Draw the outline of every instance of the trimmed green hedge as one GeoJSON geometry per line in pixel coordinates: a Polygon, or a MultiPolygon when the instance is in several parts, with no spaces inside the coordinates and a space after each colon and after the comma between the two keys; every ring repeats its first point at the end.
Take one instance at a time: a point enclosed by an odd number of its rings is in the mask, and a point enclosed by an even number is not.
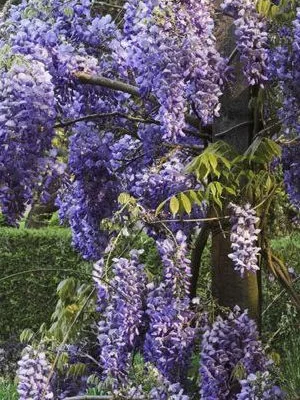
{"type": "Polygon", "coordinates": [[[56,289],[59,282],[69,276],[84,276],[84,272],[90,271],[90,265],[81,258],[71,247],[71,234],[68,229],[56,228],[48,228],[39,230],[6,228],[0,227],[0,340],[4,340],[13,335],[18,335],[24,328],[38,329],[43,322],[48,322],[53,311],[57,300],[56,289]]]}

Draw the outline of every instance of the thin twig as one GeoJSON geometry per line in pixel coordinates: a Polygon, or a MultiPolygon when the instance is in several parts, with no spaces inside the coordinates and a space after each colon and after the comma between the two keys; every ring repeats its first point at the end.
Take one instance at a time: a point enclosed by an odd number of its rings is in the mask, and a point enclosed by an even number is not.
{"type": "Polygon", "coordinates": [[[113,396],[107,395],[84,395],[82,396],[68,397],[64,400],[109,400],[113,399],[113,396]]]}
{"type": "Polygon", "coordinates": [[[130,94],[136,97],[140,97],[140,93],[138,88],[137,87],[130,84],[125,83],[119,80],[114,80],[107,78],[104,77],[100,75],[94,75],[83,72],[75,72],[74,75],[82,84],[88,84],[100,86],[112,89],[116,91],[120,91],[125,93],[130,94]]]}
{"type": "Polygon", "coordinates": [[[238,50],[237,45],[233,50],[229,57],[228,62],[228,64],[231,64],[233,61],[235,57],[238,53],[238,50]]]}
{"type": "Polygon", "coordinates": [[[96,1],[92,4],[97,6],[98,6],[98,5],[106,7],[111,8],[122,10],[124,10],[123,7],[115,4],[110,4],[106,2],[98,1],[96,1]]]}
{"type": "Polygon", "coordinates": [[[257,205],[253,208],[255,210],[262,206],[265,202],[271,198],[278,188],[280,186],[276,185],[275,185],[271,192],[268,195],[265,199],[264,199],[257,205]]]}
{"type": "Polygon", "coordinates": [[[92,114],[80,117],[72,120],[62,121],[57,123],[54,127],[57,128],[67,127],[78,122],[87,121],[98,119],[117,117],[123,118],[134,122],[138,122],[147,124],[151,124],[160,125],[160,122],[153,119],[144,119],[140,117],[130,115],[115,111],[115,112],[108,113],[92,114]]]}
{"type": "MultiPolygon", "coordinates": [[[[283,294],[287,292],[286,289],[282,289],[278,295],[276,296],[275,297],[271,303],[269,303],[265,310],[262,312],[262,316],[266,315],[265,314],[273,305],[283,294]]],[[[300,278],[300,276],[297,277],[297,278],[293,280],[293,284],[297,282],[300,278]]]]}
{"type": "Polygon", "coordinates": [[[194,219],[169,219],[153,221],[149,222],[148,220],[148,223],[154,224],[165,223],[184,222],[205,222],[214,221],[218,221],[231,218],[229,217],[231,216],[226,216],[222,217],[214,217],[210,218],[194,219]]]}
{"type": "MultiPolygon", "coordinates": [[[[78,122],[89,121],[100,119],[110,118],[117,117],[126,119],[133,122],[148,124],[161,125],[161,123],[154,119],[145,118],[134,116],[119,112],[115,111],[110,113],[99,113],[91,114],[73,119],[72,120],[60,121],[54,125],[54,128],[62,128],[70,126],[78,122]]],[[[182,129],[184,133],[198,137],[204,139],[210,139],[210,135],[206,134],[198,133],[194,131],[186,129],[182,129]]]]}
{"type": "Polygon", "coordinates": [[[241,128],[245,126],[253,124],[253,121],[252,121],[248,120],[250,121],[245,121],[230,128],[226,130],[215,134],[214,136],[216,137],[220,137],[225,136],[229,133],[230,133],[235,130],[239,128],[241,128]]]}

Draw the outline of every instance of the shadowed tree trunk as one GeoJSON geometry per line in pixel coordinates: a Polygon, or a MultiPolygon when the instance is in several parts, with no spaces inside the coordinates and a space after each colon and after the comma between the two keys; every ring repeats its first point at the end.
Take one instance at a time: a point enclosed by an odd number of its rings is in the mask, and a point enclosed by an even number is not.
{"type": "MultiPolygon", "coordinates": [[[[221,54],[232,55],[235,79],[233,84],[228,84],[222,99],[222,104],[221,117],[217,119],[212,128],[213,140],[216,141],[221,139],[233,146],[240,153],[244,152],[251,142],[254,128],[253,119],[253,113],[250,109],[249,105],[251,94],[242,72],[241,67],[235,60],[235,51],[234,28],[231,17],[223,17],[217,23],[216,36],[220,45],[221,54]],[[223,132],[230,129],[230,131],[227,135],[221,136],[216,135],[217,132],[223,132]],[[234,126],[238,127],[231,130],[234,126]]],[[[233,308],[236,305],[243,309],[248,309],[251,317],[255,319],[260,325],[260,302],[258,278],[255,274],[248,274],[242,279],[238,272],[234,271],[233,263],[227,255],[231,253],[230,242],[230,228],[229,224],[221,226],[217,223],[209,225],[212,233],[212,291],[213,295],[221,306],[233,308]]],[[[200,265],[201,259],[192,261],[193,276],[193,280],[198,279],[200,265]]],[[[198,254],[201,256],[202,250],[197,247],[197,240],[194,252],[194,256],[198,254]]],[[[228,214],[225,199],[224,206],[224,214],[228,214]]],[[[195,294],[196,281],[191,284],[195,294]]],[[[199,240],[198,245],[205,245],[204,240],[199,240]]],[[[206,240],[208,235],[202,231],[202,235],[206,240]]],[[[218,5],[221,1],[217,1],[218,5]]]]}
{"type": "MultiPolygon", "coordinates": [[[[259,323],[260,319],[259,288],[257,275],[253,274],[248,274],[242,279],[237,271],[234,271],[233,264],[227,255],[231,252],[230,243],[230,225],[220,227],[217,223],[213,226],[212,243],[212,288],[213,296],[217,298],[220,305],[227,306],[231,308],[238,304],[242,309],[248,309],[251,316],[259,323]]],[[[253,133],[254,125],[251,121],[254,120],[252,111],[249,106],[251,95],[250,90],[246,82],[241,69],[241,65],[237,62],[233,62],[235,78],[234,84],[227,87],[222,99],[222,113],[220,118],[216,122],[213,127],[213,135],[217,132],[222,132],[236,126],[240,126],[222,138],[214,137],[214,140],[222,139],[234,147],[240,153],[244,152],[251,142],[253,133]]],[[[234,54],[235,45],[234,34],[234,27],[230,18],[224,17],[219,23],[217,27],[217,37],[219,41],[221,50],[223,54],[234,54]]],[[[225,206],[224,213],[228,214],[225,206]]]]}

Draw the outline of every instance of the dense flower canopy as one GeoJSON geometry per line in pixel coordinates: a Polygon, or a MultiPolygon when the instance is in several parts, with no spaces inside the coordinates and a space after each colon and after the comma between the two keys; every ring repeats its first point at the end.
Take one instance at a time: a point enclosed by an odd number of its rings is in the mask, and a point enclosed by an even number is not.
{"type": "MultiPolygon", "coordinates": [[[[200,373],[202,377],[200,395],[202,400],[226,399],[230,393],[229,382],[235,369],[241,364],[246,373],[245,379],[233,379],[238,400],[263,390],[265,398],[281,398],[281,393],[269,376],[269,363],[261,348],[255,325],[246,313],[238,310],[211,323],[191,304],[189,255],[192,235],[207,212],[221,215],[228,203],[223,191],[237,198],[230,206],[231,215],[214,218],[231,220],[232,263],[241,276],[259,269],[257,239],[260,232],[255,225],[258,221],[252,203],[242,207],[247,196],[256,201],[256,190],[243,191],[243,183],[249,176],[234,176],[235,168],[231,167],[237,159],[246,163],[253,176],[259,175],[258,163],[268,172],[274,154],[262,163],[255,152],[272,126],[280,126],[273,138],[283,145],[281,163],[286,191],[292,204],[299,210],[299,114],[300,8],[293,16],[293,23],[274,28],[271,36],[268,16],[258,11],[255,0],[224,0],[219,10],[211,0],[127,0],[116,18],[99,11],[97,3],[89,0],[23,0],[21,4],[11,6],[1,22],[0,61],[0,207],[8,223],[17,226],[26,208],[41,190],[44,177],[61,178],[61,187],[56,202],[61,220],[66,220],[72,230],[73,244],[86,259],[96,261],[93,273],[97,295],[99,358],[98,378],[109,386],[111,394],[135,398],[188,400],[190,396],[188,375],[192,355],[198,351],[203,330],[200,373]],[[197,156],[212,142],[218,141],[213,124],[221,114],[222,95],[236,84],[235,56],[243,65],[243,84],[259,95],[249,106],[257,109],[264,89],[276,89],[276,121],[267,118],[275,110],[258,110],[259,117],[268,125],[258,132],[257,121],[245,121],[241,124],[254,126],[253,141],[249,159],[233,156],[234,150],[220,154],[216,151],[203,162],[197,156]],[[113,252],[111,237],[118,223],[126,224],[130,220],[137,236],[143,231],[155,241],[161,275],[154,279],[141,261],[141,251],[125,249],[121,256],[110,259],[113,252]],[[132,382],[131,369],[135,356],[140,356],[148,369],[155,370],[157,385],[148,391],[132,382]],[[236,44],[231,55],[218,46],[216,35],[220,14],[233,20],[236,44]],[[163,218],[157,226],[155,210],[165,200],[173,201],[170,209],[162,207],[163,218]],[[195,224],[185,224],[184,218],[170,219],[184,210],[195,224]],[[186,165],[193,160],[199,168],[194,175],[186,171],[186,165]],[[232,179],[241,183],[237,190],[223,182],[232,179]],[[125,192],[129,200],[122,205],[120,199],[125,192]],[[266,376],[265,385],[260,384],[261,375],[266,376]],[[211,207],[209,194],[216,200],[211,207]],[[225,171],[219,171],[218,160],[225,171]],[[127,204],[135,206],[133,213],[127,204]]],[[[42,389],[49,398],[53,397],[47,378],[49,366],[45,355],[29,348],[20,363],[20,396],[39,396],[42,389]]],[[[41,197],[47,198],[46,188],[41,197]]],[[[270,140],[274,148],[279,145],[270,140]]]]}
{"type": "MultiPolygon", "coordinates": [[[[124,4],[124,24],[116,25],[111,16],[98,14],[90,0],[64,2],[57,0],[42,2],[24,0],[21,4],[10,8],[7,17],[1,24],[2,37],[1,54],[2,92],[0,104],[2,110],[1,125],[1,208],[9,223],[15,224],[24,211],[25,204],[31,202],[45,170],[45,159],[51,154],[54,135],[65,133],[69,138],[69,157],[68,168],[69,180],[58,201],[61,217],[69,220],[73,233],[73,242],[85,257],[96,260],[107,244],[107,235],[100,227],[101,220],[112,216],[117,207],[118,194],[125,191],[133,193],[147,208],[154,209],[165,198],[175,193],[195,186],[195,182],[184,176],[184,165],[193,154],[192,148],[202,149],[203,142],[197,134],[200,125],[211,123],[220,113],[220,97],[227,80],[233,79],[228,63],[228,54],[221,55],[217,49],[214,31],[216,12],[211,1],[129,1],[124,4]],[[101,86],[82,84],[75,74],[80,72],[135,83],[142,97],[141,104],[137,103],[133,95],[101,86]],[[64,123],[78,118],[83,120],[76,123],[64,123]]],[[[291,101],[296,108],[298,100],[296,90],[299,25],[297,16],[289,39],[293,52],[286,51],[284,46],[275,47],[266,39],[267,19],[257,13],[253,0],[243,3],[227,0],[220,6],[227,15],[231,15],[236,26],[237,49],[244,64],[244,72],[250,85],[264,85],[268,79],[277,80],[282,88],[284,97],[282,113],[291,101]]],[[[293,202],[297,190],[297,172],[286,171],[286,187],[293,202]]]]}

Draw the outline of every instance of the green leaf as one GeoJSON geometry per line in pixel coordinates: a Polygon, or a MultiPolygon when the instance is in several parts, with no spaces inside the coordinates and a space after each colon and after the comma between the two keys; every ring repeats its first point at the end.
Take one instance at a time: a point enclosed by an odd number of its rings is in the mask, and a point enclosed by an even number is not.
{"type": "Polygon", "coordinates": [[[75,296],[74,295],[76,291],[76,282],[75,278],[71,277],[73,278],[68,278],[60,282],[57,288],[57,292],[59,296],[62,300],[64,300],[73,296],[75,296]]]}
{"type": "Polygon", "coordinates": [[[76,378],[85,375],[85,374],[87,370],[87,365],[83,363],[77,363],[70,365],[70,366],[67,373],[67,377],[72,377],[76,378]]]}
{"type": "Polygon", "coordinates": [[[34,336],[34,332],[30,329],[25,329],[21,332],[20,337],[20,342],[23,343],[29,343],[33,337],[34,336]]]}
{"type": "Polygon", "coordinates": [[[213,153],[209,153],[211,154],[208,154],[208,160],[211,166],[214,173],[218,172],[217,170],[218,162],[216,157],[213,153]]]}
{"type": "Polygon", "coordinates": [[[228,191],[226,192],[234,196],[236,196],[236,190],[234,188],[226,186],[225,188],[224,186],[224,190],[228,191]]]}
{"type": "Polygon", "coordinates": [[[180,202],[181,202],[183,206],[185,211],[189,214],[191,213],[192,207],[189,197],[184,193],[180,193],[180,202]]]}
{"type": "Polygon", "coordinates": [[[68,363],[69,357],[67,352],[63,352],[58,355],[56,366],[57,367],[59,371],[63,371],[67,363],[68,363]]]}
{"type": "Polygon", "coordinates": [[[189,196],[192,202],[198,205],[202,205],[203,199],[203,194],[200,190],[198,191],[190,190],[189,192],[189,196]]]}
{"type": "Polygon", "coordinates": [[[273,186],[273,182],[269,174],[266,181],[266,182],[265,186],[266,185],[267,192],[270,192],[273,186]]]}
{"type": "Polygon", "coordinates": [[[257,9],[259,13],[265,16],[268,16],[271,6],[271,4],[270,0],[258,0],[257,3],[257,9]]]}
{"type": "Polygon", "coordinates": [[[168,199],[164,200],[164,201],[160,203],[155,212],[155,216],[159,216],[157,215],[161,212],[165,205],[168,201],[168,199]]]}
{"type": "Polygon", "coordinates": [[[217,192],[218,196],[221,196],[223,191],[223,187],[221,183],[217,181],[216,183],[215,181],[215,185],[217,192]]]}
{"type": "Polygon", "coordinates": [[[170,210],[174,217],[178,212],[180,207],[180,204],[176,196],[173,196],[170,201],[170,210]]]}

